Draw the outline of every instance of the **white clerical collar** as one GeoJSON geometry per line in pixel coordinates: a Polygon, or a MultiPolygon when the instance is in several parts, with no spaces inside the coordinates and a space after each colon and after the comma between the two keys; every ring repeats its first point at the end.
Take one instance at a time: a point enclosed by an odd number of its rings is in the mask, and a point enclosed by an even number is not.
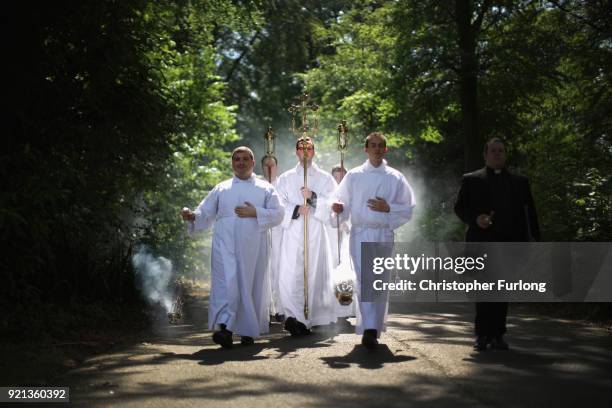
{"type": "Polygon", "coordinates": [[[373,166],[369,159],[367,159],[364,165],[364,169],[367,171],[379,172],[383,172],[387,170],[386,169],[387,162],[384,158],[382,162],[378,167],[373,166]]]}
{"type": "MultiPolygon", "coordinates": [[[[313,162],[312,161],[310,165],[308,168],[308,172],[310,173],[315,170],[319,170],[318,166],[313,162]]],[[[303,173],[303,162],[298,162],[295,168],[297,172],[304,174],[303,173]]]]}
{"type": "Polygon", "coordinates": [[[254,183],[256,177],[255,173],[252,173],[250,177],[244,180],[240,178],[235,175],[233,177],[233,182],[236,183],[254,183]]]}
{"type": "Polygon", "coordinates": [[[504,170],[503,168],[499,169],[494,169],[488,166],[486,166],[487,170],[489,173],[489,174],[493,173],[492,174],[498,175],[504,172],[504,170]]]}

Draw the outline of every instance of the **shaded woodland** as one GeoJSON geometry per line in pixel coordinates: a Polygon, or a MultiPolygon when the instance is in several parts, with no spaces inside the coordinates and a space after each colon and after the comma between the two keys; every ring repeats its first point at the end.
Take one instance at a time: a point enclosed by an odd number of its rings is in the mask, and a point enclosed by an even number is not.
{"type": "MultiPolygon", "coordinates": [[[[426,239],[461,240],[463,228],[450,211],[462,173],[482,166],[481,147],[485,140],[496,135],[507,141],[512,169],[531,178],[544,241],[612,241],[612,46],[610,1],[379,0],[175,1],[103,0],[76,2],[14,3],[3,8],[8,67],[4,145],[0,153],[0,227],[2,243],[0,302],[0,333],[15,337],[25,330],[49,330],[40,315],[55,308],[82,309],[87,305],[127,305],[140,302],[130,258],[141,245],[173,261],[177,276],[204,276],[206,239],[187,241],[178,211],[183,205],[195,206],[212,186],[231,174],[228,159],[231,148],[244,143],[263,153],[263,135],[270,124],[277,131],[279,153],[293,144],[287,107],[306,89],[320,106],[320,158],[327,163],[335,162],[335,130],[339,120],[348,120],[351,133],[348,167],[362,163],[362,137],[377,129],[388,135],[392,149],[389,160],[427,185],[414,229],[426,239]]],[[[294,163],[284,155],[280,164],[285,170],[294,163]]]]}

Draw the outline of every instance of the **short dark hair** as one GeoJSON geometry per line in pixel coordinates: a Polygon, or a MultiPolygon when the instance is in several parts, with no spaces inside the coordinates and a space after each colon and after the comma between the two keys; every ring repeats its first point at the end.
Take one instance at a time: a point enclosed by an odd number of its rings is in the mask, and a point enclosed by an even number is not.
{"type": "Polygon", "coordinates": [[[253,161],[254,159],[254,154],[252,150],[249,147],[245,146],[240,146],[236,148],[232,151],[231,159],[232,158],[233,160],[235,153],[240,152],[247,152],[250,156],[253,161]]]}
{"type": "Polygon", "coordinates": [[[367,148],[369,144],[369,140],[373,137],[380,137],[383,141],[386,147],[387,144],[387,140],[385,136],[382,132],[371,132],[365,139],[365,147],[367,148]]]}
{"type": "Polygon", "coordinates": [[[312,144],[313,148],[315,147],[314,142],[310,137],[303,137],[305,138],[301,138],[296,141],[296,147],[295,145],[296,150],[299,148],[301,143],[306,142],[310,144],[312,144]]]}
{"type": "Polygon", "coordinates": [[[331,172],[331,174],[341,171],[346,172],[346,169],[340,166],[342,165],[338,164],[334,166],[333,165],[331,172]]]}
{"type": "Polygon", "coordinates": [[[483,152],[483,154],[486,154],[488,151],[489,146],[494,143],[501,143],[504,147],[505,149],[505,144],[502,139],[501,139],[497,137],[492,137],[494,138],[490,138],[484,145],[483,152]]]}
{"type": "Polygon", "coordinates": [[[262,157],[261,162],[262,168],[264,163],[264,162],[267,158],[271,158],[274,159],[276,165],[278,165],[278,161],[275,155],[271,154],[269,154],[262,157]]]}

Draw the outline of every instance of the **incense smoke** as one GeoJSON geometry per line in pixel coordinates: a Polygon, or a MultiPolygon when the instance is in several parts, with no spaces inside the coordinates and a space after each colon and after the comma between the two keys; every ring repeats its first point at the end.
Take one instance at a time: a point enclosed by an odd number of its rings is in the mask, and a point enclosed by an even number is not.
{"type": "Polygon", "coordinates": [[[454,212],[453,208],[460,182],[459,178],[448,170],[442,171],[434,176],[425,177],[418,167],[399,167],[398,170],[402,172],[412,187],[416,200],[416,206],[411,221],[396,230],[396,242],[410,242],[414,240],[436,241],[441,242],[462,240],[464,227],[454,212]]]}
{"type": "Polygon", "coordinates": [[[150,304],[160,304],[169,314],[172,310],[172,302],[169,289],[170,281],[172,277],[172,263],[169,259],[162,257],[154,257],[145,247],[141,247],[137,254],[132,257],[132,262],[136,272],[137,281],[139,288],[150,304]]]}
{"type": "MultiPolygon", "coordinates": [[[[402,165],[392,157],[386,157],[390,165],[403,173],[413,189],[417,204],[411,221],[396,230],[396,242],[409,242],[414,240],[443,241],[463,240],[463,234],[464,226],[454,213],[453,207],[461,181],[461,173],[450,163],[440,166],[433,172],[425,173],[425,168],[416,161],[410,166],[402,165]]],[[[295,143],[296,137],[288,130],[289,116],[286,123],[272,124],[276,137],[276,156],[278,160],[278,175],[296,166],[298,162],[295,153],[295,143]]],[[[327,128],[327,136],[322,136],[325,131],[320,125],[320,135],[315,139],[316,151],[314,162],[324,171],[331,172],[331,168],[340,162],[340,158],[335,141],[335,129],[327,128]]],[[[367,155],[362,151],[364,135],[351,134],[349,142],[349,150],[345,158],[345,168],[349,170],[364,163],[367,159],[367,155]]],[[[265,151],[263,137],[251,141],[256,157],[256,172],[262,174],[260,160],[265,151]]]]}

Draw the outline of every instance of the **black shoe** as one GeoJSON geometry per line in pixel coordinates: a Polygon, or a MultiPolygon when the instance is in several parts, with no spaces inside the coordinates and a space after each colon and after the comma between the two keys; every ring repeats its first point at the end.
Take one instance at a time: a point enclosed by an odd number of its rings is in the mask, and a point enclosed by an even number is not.
{"type": "Polygon", "coordinates": [[[241,336],[241,344],[247,346],[253,345],[255,343],[253,338],[248,336],[241,336]]]}
{"type": "Polygon", "coordinates": [[[220,345],[224,348],[231,348],[233,345],[232,332],[226,329],[226,324],[220,324],[220,330],[214,333],[212,338],[215,343],[220,345]]]}
{"type": "Polygon", "coordinates": [[[507,342],[505,342],[502,335],[493,338],[491,342],[491,348],[495,350],[509,350],[509,346],[507,342]]]}
{"type": "Polygon", "coordinates": [[[362,345],[371,350],[376,349],[378,344],[377,335],[377,330],[373,329],[369,329],[365,330],[362,337],[362,342],[361,340],[362,345]]]}
{"type": "Polygon", "coordinates": [[[297,321],[297,325],[299,332],[300,335],[306,335],[311,334],[311,330],[306,327],[306,325],[301,322],[297,321]]]}
{"type": "Polygon", "coordinates": [[[475,351],[486,351],[489,340],[486,336],[478,336],[475,342],[473,347],[475,351]]]}
{"type": "Polygon", "coordinates": [[[285,321],[284,325],[284,329],[289,332],[292,336],[297,336],[300,334],[300,330],[298,327],[297,320],[293,317],[288,317],[285,321]]]}

